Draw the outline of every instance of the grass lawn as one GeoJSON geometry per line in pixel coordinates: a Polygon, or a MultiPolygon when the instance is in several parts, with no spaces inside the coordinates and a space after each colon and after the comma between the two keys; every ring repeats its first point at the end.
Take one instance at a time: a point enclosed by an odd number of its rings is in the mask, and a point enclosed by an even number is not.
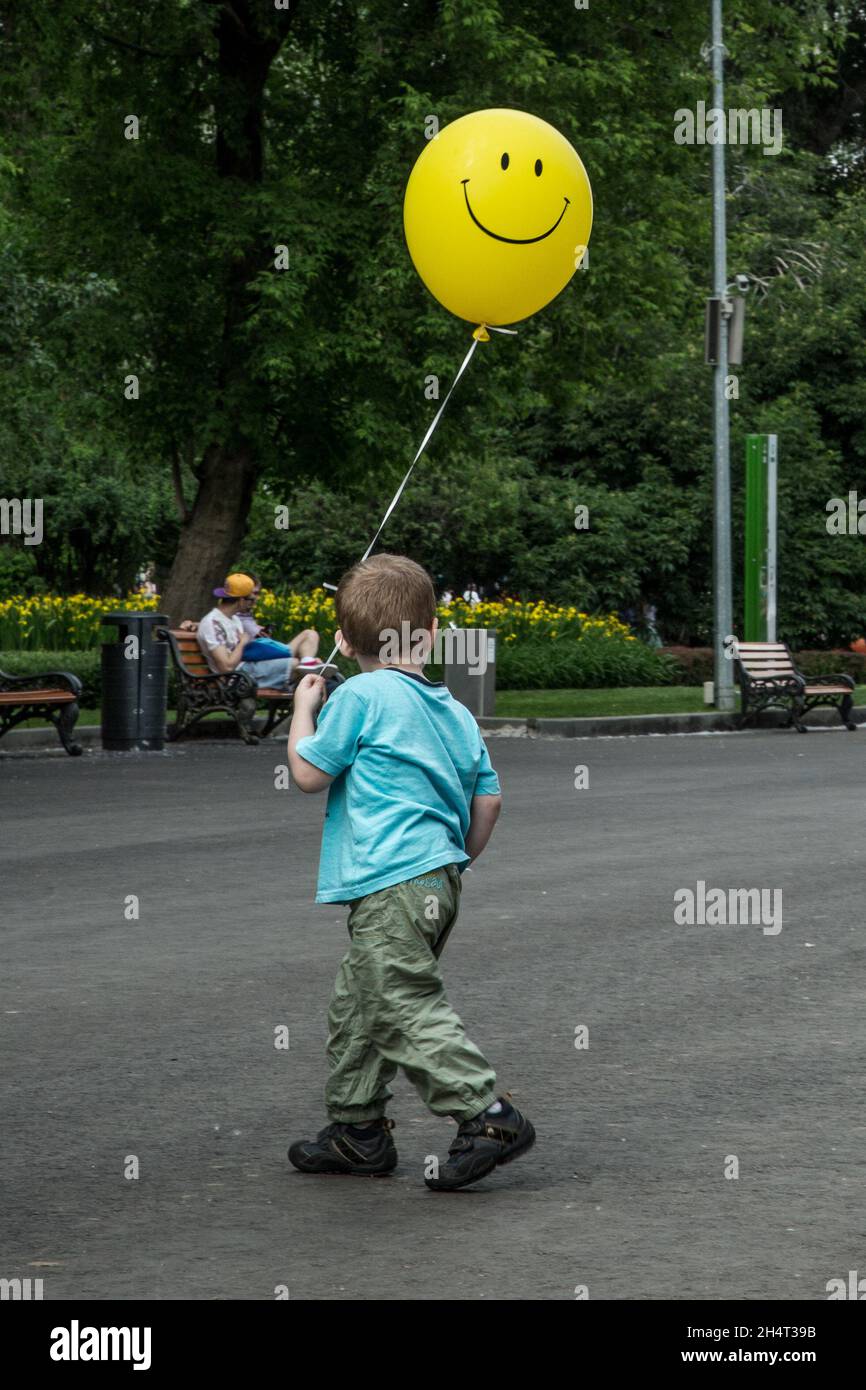
{"type": "MultiPolygon", "coordinates": [[[[577,689],[569,688],[549,690],[498,691],[496,701],[496,715],[519,718],[540,717],[589,717],[648,714],[712,712],[703,702],[703,687],[676,686],[672,687],[643,687],[608,689],[577,689]]],[[[855,705],[866,704],[866,686],[858,686],[855,691],[855,705]]]]}

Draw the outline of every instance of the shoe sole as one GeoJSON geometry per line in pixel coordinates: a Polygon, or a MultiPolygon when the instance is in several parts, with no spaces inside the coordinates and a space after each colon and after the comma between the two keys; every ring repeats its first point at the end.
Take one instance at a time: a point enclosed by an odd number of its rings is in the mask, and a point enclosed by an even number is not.
{"type": "Polygon", "coordinates": [[[296,1170],[307,1175],[322,1176],[356,1176],[379,1177],[389,1176],[397,1166],[397,1157],[387,1164],[375,1167],[358,1165],[337,1166],[335,1162],[321,1155],[321,1166],[316,1166],[315,1161],[304,1160],[300,1161],[292,1156],[292,1151],[288,1150],[287,1157],[296,1170]]]}
{"type": "Polygon", "coordinates": [[[459,1181],[443,1183],[440,1179],[424,1180],[429,1190],[438,1191],[458,1191],[487,1177],[496,1167],[510,1163],[533,1147],[536,1139],[535,1128],[527,1120],[528,1132],[503,1155],[494,1158],[480,1171],[459,1181]]]}

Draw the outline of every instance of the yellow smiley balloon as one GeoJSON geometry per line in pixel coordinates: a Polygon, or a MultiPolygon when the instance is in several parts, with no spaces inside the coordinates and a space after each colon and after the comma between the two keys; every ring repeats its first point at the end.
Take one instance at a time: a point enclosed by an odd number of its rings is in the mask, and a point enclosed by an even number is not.
{"type": "Polygon", "coordinates": [[[408,248],[417,272],[433,295],[451,312],[476,324],[501,325],[518,322],[544,307],[565,287],[578,267],[588,244],[592,222],[592,193],[587,173],[574,147],[553,126],[535,116],[513,109],[487,109],[464,116],[443,128],[420,155],[409,178],[404,201],[404,227],[408,248]]]}

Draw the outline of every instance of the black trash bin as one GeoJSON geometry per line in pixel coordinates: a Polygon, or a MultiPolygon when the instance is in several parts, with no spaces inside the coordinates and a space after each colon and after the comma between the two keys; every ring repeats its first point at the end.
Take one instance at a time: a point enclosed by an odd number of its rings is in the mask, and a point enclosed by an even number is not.
{"type": "Polygon", "coordinates": [[[102,644],[102,744],[104,749],[125,751],[132,750],[160,751],[164,748],[167,693],[167,644],[156,637],[156,628],[167,626],[167,618],[159,613],[115,612],[104,615],[103,624],[117,627],[117,639],[102,644]]]}

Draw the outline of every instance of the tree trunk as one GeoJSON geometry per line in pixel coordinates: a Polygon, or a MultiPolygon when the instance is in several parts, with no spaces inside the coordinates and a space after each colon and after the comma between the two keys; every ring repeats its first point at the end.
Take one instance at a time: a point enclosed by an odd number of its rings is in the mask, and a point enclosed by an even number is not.
{"type": "MultiPolygon", "coordinates": [[[[212,588],[220,585],[236,560],[245,531],[259,467],[257,451],[244,432],[242,402],[249,383],[247,364],[250,346],[242,341],[242,330],[253,306],[251,284],[267,260],[267,249],[255,239],[239,256],[234,254],[228,273],[220,357],[216,386],[217,415],[222,414],[221,436],[211,440],[196,471],[198,489],[188,517],[184,518],[178,548],[160,607],[174,623],[201,616],[213,605],[212,588]],[[231,413],[224,405],[231,398],[231,413]]],[[[259,0],[234,0],[233,5],[221,5],[216,13],[220,79],[216,112],[217,124],[216,157],[218,175],[234,182],[240,199],[262,182],[264,165],[263,94],[270,67],[286,35],[292,11],[274,10],[259,0]]]]}
{"type": "Polygon", "coordinates": [[[214,604],[213,589],[221,585],[236,558],[244,533],[255,484],[257,470],[253,456],[249,451],[214,446],[205,456],[199,470],[199,486],[189,521],[184,525],[165,594],[159,606],[174,626],[188,618],[199,620],[214,604]]]}

